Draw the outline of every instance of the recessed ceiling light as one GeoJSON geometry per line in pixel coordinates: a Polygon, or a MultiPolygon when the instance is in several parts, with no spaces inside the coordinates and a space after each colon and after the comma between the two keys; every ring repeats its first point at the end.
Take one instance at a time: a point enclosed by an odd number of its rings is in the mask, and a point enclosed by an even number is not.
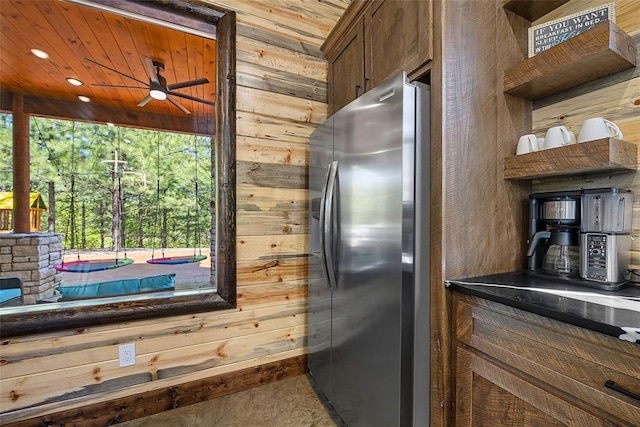
{"type": "Polygon", "coordinates": [[[48,59],[49,57],[49,55],[45,52],[41,50],[37,49],[33,48],[35,49],[31,49],[31,52],[36,56],[39,58],[44,59],[48,59]]]}
{"type": "Polygon", "coordinates": [[[79,80],[74,78],[66,78],[67,82],[71,84],[72,85],[76,86],[80,86],[83,84],[82,81],[79,80]]]}
{"type": "Polygon", "coordinates": [[[86,103],[91,102],[90,98],[85,96],[80,95],[79,97],[78,95],[78,99],[81,101],[86,103]]]}

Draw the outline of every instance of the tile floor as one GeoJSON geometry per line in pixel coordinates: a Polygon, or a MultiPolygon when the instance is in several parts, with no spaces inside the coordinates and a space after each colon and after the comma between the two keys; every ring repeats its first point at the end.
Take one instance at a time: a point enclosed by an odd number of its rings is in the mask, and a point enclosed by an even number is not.
{"type": "Polygon", "coordinates": [[[306,375],[297,376],[219,398],[127,422],[117,425],[125,427],[313,427],[335,427],[336,425],[314,392],[306,375]]]}

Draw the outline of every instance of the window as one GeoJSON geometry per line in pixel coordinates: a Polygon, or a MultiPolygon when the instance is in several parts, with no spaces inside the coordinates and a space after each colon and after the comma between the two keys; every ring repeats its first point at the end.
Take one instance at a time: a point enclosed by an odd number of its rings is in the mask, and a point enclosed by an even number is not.
{"type": "MultiPolygon", "coordinates": [[[[111,300],[98,299],[91,305],[72,303],[41,304],[31,307],[0,308],[1,333],[3,337],[57,329],[81,327],[85,325],[124,321],[139,318],[170,315],[235,307],[236,302],[235,279],[235,107],[235,13],[216,9],[211,6],[180,0],[141,2],[116,2],[118,9],[106,5],[115,2],[98,0],[94,1],[77,0],[79,6],[95,8],[103,13],[117,13],[121,19],[165,25],[176,29],[174,22],[180,22],[181,31],[200,34],[215,34],[216,53],[214,66],[216,106],[212,115],[203,118],[190,115],[190,120],[160,120],[170,130],[188,121],[194,126],[206,127],[211,126],[216,155],[212,167],[213,200],[212,227],[214,234],[212,252],[215,256],[215,267],[212,271],[212,278],[217,290],[208,289],[184,292],[177,291],[166,296],[153,293],[140,297],[111,300]]],[[[80,119],[107,122],[108,117],[118,118],[124,125],[154,128],[154,115],[136,114],[126,111],[70,101],[56,102],[65,96],[52,90],[47,94],[40,93],[24,95],[24,109],[27,114],[39,114],[44,100],[54,105],[59,114],[68,119],[80,119]]],[[[2,110],[10,110],[12,104],[2,104],[2,110]]],[[[20,3],[22,8],[30,3],[40,4],[43,2],[20,3]]],[[[3,7],[11,7],[8,1],[3,3],[3,7]]],[[[3,90],[9,83],[2,80],[3,90]]],[[[10,28],[4,22],[1,28],[10,28]]]]}

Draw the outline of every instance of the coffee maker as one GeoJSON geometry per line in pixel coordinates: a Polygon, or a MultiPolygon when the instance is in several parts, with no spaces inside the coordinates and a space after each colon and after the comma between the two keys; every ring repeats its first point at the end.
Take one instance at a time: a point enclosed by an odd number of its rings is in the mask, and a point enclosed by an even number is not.
{"type": "Polygon", "coordinates": [[[582,197],[582,216],[580,238],[581,252],[580,277],[587,280],[605,283],[620,283],[626,281],[630,262],[633,195],[630,190],[614,188],[584,190],[582,197]]]}
{"type": "Polygon", "coordinates": [[[631,245],[631,229],[633,197],[631,191],[615,188],[536,193],[530,195],[529,228],[529,245],[527,253],[527,271],[532,274],[550,276],[581,285],[611,290],[618,289],[627,282],[631,245]]]}
{"type": "Polygon", "coordinates": [[[527,253],[527,270],[562,277],[572,277],[579,278],[580,252],[581,190],[560,192],[536,193],[530,195],[529,226],[529,247],[527,253]]]}

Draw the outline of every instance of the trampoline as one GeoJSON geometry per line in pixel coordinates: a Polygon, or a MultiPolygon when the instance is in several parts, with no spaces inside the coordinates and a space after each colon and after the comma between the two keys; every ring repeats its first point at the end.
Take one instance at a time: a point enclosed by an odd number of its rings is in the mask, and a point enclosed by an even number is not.
{"type": "Polygon", "coordinates": [[[55,265],[55,269],[58,271],[67,272],[92,272],[101,271],[118,268],[132,264],[134,260],[127,258],[122,258],[116,259],[79,260],[69,262],[65,262],[55,265]]]}
{"type": "Polygon", "coordinates": [[[152,264],[165,264],[170,265],[192,263],[199,262],[208,258],[204,255],[198,255],[196,256],[178,256],[159,258],[151,259],[146,261],[147,263],[152,264]]]}

